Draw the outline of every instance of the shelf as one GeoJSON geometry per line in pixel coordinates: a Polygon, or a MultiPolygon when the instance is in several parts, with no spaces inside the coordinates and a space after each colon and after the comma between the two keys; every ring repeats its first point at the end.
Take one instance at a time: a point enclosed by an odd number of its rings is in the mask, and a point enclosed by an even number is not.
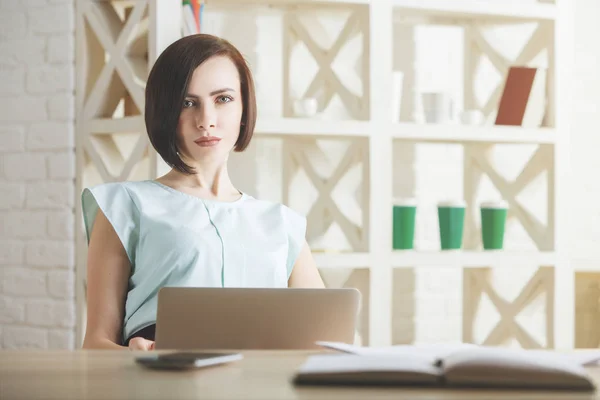
{"type": "Polygon", "coordinates": [[[432,251],[428,252],[410,251],[392,251],[392,266],[396,268],[417,267],[422,267],[426,266],[433,267],[493,267],[495,266],[505,268],[528,266],[554,266],[556,262],[555,252],[519,251],[512,251],[503,250],[499,251],[432,251]]]}
{"type": "Polygon", "coordinates": [[[433,18],[441,21],[455,19],[478,19],[476,20],[519,22],[552,20],[556,19],[556,5],[547,3],[536,3],[523,4],[523,0],[394,0],[394,17],[396,21],[405,17],[433,18]]]}
{"type": "MultiPolygon", "coordinates": [[[[556,262],[555,252],[521,251],[514,251],[502,250],[499,251],[390,251],[391,264],[393,268],[441,267],[445,268],[482,267],[498,267],[505,268],[531,266],[554,266],[556,262]]],[[[376,264],[371,266],[371,258],[369,253],[321,252],[313,251],[313,256],[318,268],[377,268],[376,264]]]]}
{"type": "Polygon", "coordinates": [[[515,143],[548,144],[556,142],[556,133],[554,129],[550,128],[526,128],[507,126],[472,126],[456,124],[424,124],[400,123],[391,125],[393,139],[421,142],[460,143],[470,142],[493,143],[515,143]]]}
{"type": "Polygon", "coordinates": [[[324,120],[305,118],[284,118],[274,119],[268,118],[262,119],[258,118],[254,134],[265,136],[273,136],[278,137],[291,135],[302,136],[342,137],[369,137],[370,125],[368,121],[346,121],[324,120]]]}
{"type": "MultiPolygon", "coordinates": [[[[526,128],[507,126],[472,126],[456,124],[430,124],[398,123],[389,125],[389,130],[393,139],[416,142],[445,143],[473,143],[540,144],[553,144],[556,140],[556,131],[551,128],[526,128]]],[[[346,121],[324,120],[305,118],[280,118],[276,119],[266,118],[258,120],[255,131],[256,135],[273,137],[300,136],[329,138],[350,137],[368,137],[375,134],[369,121],[346,121]]]]}

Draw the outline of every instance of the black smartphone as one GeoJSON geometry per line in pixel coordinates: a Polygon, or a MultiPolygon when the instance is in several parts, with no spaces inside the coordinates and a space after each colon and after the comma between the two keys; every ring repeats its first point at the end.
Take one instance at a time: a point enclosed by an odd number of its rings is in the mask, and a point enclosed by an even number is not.
{"type": "Polygon", "coordinates": [[[244,357],[239,353],[218,353],[186,352],[176,352],[174,353],[160,353],[149,355],[140,356],[135,359],[137,363],[145,367],[156,369],[195,369],[227,363],[240,360],[244,357]]]}

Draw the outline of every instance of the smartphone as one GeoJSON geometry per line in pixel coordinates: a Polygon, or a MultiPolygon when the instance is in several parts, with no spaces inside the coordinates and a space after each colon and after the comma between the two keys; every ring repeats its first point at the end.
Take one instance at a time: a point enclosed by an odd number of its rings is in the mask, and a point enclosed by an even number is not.
{"type": "Polygon", "coordinates": [[[228,353],[176,352],[174,353],[168,353],[140,356],[135,359],[137,363],[145,367],[157,369],[195,369],[227,363],[243,359],[242,353],[228,353]]]}

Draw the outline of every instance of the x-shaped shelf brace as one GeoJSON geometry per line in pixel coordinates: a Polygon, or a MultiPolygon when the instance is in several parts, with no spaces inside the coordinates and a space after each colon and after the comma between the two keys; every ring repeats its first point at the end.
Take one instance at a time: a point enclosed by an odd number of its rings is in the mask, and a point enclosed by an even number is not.
{"type": "Polygon", "coordinates": [[[368,119],[369,94],[368,89],[369,66],[366,61],[362,63],[362,83],[363,91],[362,96],[356,95],[345,86],[333,69],[332,65],[345,44],[361,32],[363,36],[363,59],[368,60],[368,38],[367,27],[368,21],[361,9],[357,9],[350,14],[333,45],[328,49],[322,47],[314,40],[295,12],[291,11],[286,14],[284,22],[285,36],[284,42],[286,47],[284,54],[284,92],[285,110],[288,115],[293,114],[290,96],[290,66],[289,61],[294,45],[299,41],[305,44],[312,57],[318,65],[318,71],[302,97],[304,98],[315,97],[319,102],[319,111],[326,109],[335,94],[339,95],[344,105],[354,119],[368,119]],[[317,96],[322,90],[322,98],[317,96]]]}
{"type": "Polygon", "coordinates": [[[523,348],[552,348],[554,344],[554,267],[540,267],[527,283],[513,302],[507,301],[498,294],[491,284],[491,268],[466,268],[464,272],[463,285],[463,341],[467,343],[474,343],[473,329],[476,322],[477,312],[483,294],[486,294],[500,315],[500,320],[481,344],[492,346],[501,345],[511,338],[515,338],[523,348]],[[546,347],[539,343],[516,321],[516,317],[529,305],[543,293],[546,294],[545,310],[546,314],[546,347]]]}
{"type": "Polygon", "coordinates": [[[553,147],[546,145],[540,145],[525,166],[519,175],[513,182],[509,182],[499,174],[490,161],[490,154],[494,145],[470,145],[465,148],[465,197],[470,210],[466,217],[467,234],[465,240],[465,246],[469,248],[476,248],[475,244],[479,242],[478,230],[475,225],[474,214],[477,210],[475,196],[479,185],[484,174],[488,176],[493,185],[497,188],[509,205],[509,218],[517,218],[536,245],[539,250],[552,250],[554,238],[553,230],[554,220],[553,197],[552,182],[554,167],[553,147]],[[548,224],[545,225],[541,222],[518,202],[517,198],[519,194],[539,176],[546,171],[548,172],[548,224]]]}
{"type": "MultiPolygon", "coordinates": [[[[327,177],[321,177],[317,171],[325,171],[332,168],[327,157],[314,139],[285,139],[283,148],[284,160],[283,203],[290,204],[289,192],[292,179],[301,167],[318,192],[318,197],[307,215],[307,236],[309,240],[325,233],[334,222],[339,225],[354,251],[364,251],[368,246],[367,229],[364,229],[365,213],[363,213],[363,226],[358,226],[342,213],[332,197],[332,192],[351,167],[361,163],[366,163],[365,144],[359,139],[353,140],[339,163],[333,170],[332,174],[327,177]],[[315,169],[314,163],[321,163],[321,167],[315,169]]],[[[363,167],[363,185],[365,181],[365,172],[363,167]]],[[[364,210],[367,204],[362,204],[364,210]]]]}
{"type": "Polygon", "coordinates": [[[135,3],[124,23],[109,2],[81,2],[82,14],[90,29],[87,33],[96,37],[102,49],[89,47],[88,51],[96,51],[102,54],[90,54],[88,59],[99,61],[95,58],[108,59],[100,71],[86,100],[83,109],[84,126],[86,133],[83,144],[87,158],[92,162],[105,182],[125,180],[147,153],[149,143],[145,131],[142,115],[127,116],[123,118],[113,119],[111,115],[120,100],[126,98],[131,99],[136,110],[144,110],[143,86],[136,82],[147,67],[139,56],[135,57],[137,52],[127,52],[132,45],[128,42],[136,28],[142,25],[148,6],[148,0],[142,0],[135,3]],[[129,157],[125,160],[122,152],[111,134],[139,132],[139,137],[129,157]],[[106,165],[117,165],[122,166],[118,175],[111,174],[106,165]]]}

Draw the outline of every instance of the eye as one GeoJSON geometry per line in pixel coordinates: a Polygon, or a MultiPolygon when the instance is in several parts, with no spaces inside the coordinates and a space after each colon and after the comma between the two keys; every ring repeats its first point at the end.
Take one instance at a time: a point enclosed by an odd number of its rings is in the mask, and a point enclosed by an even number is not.
{"type": "Polygon", "coordinates": [[[194,106],[195,104],[195,102],[191,100],[184,100],[183,107],[184,108],[189,108],[194,106]]]}
{"type": "Polygon", "coordinates": [[[233,101],[233,98],[231,96],[227,95],[224,95],[217,97],[217,102],[220,103],[224,104],[229,102],[233,101]]]}

